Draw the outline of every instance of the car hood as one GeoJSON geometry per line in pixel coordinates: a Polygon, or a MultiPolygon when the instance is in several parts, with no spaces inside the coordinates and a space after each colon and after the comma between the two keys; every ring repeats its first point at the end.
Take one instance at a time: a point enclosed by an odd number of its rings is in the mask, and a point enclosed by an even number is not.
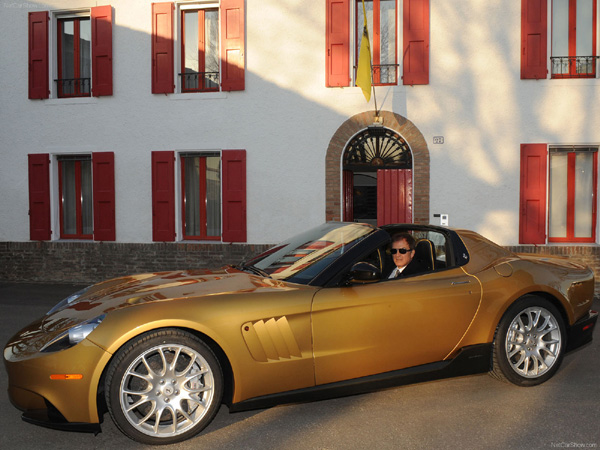
{"type": "Polygon", "coordinates": [[[90,287],[66,307],[46,316],[43,320],[44,331],[57,331],[110,312],[117,309],[136,306],[147,303],[170,301],[185,298],[270,291],[293,290],[301,286],[246,273],[231,267],[226,267],[219,270],[196,270],[140,274],[109,280],[90,287]]]}

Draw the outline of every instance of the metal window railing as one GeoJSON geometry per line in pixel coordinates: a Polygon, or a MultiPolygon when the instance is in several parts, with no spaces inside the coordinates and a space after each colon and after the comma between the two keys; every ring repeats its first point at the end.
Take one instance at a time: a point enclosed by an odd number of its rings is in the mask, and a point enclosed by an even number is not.
{"type": "Polygon", "coordinates": [[[219,72],[188,72],[184,73],[179,73],[181,80],[182,92],[192,92],[215,91],[219,91],[219,72]]]}
{"type": "Polygon", "coordinates": [[[58,95],[59,98],[72,97],[85,97],[90,96],[91,90],[91,78],[70,78],[68,79],[56,79],[55,82],[57,83],[58,95]]]}
{"type": "Polygon", "coordinates": [[[574,57],[551,57],[552,74],[552,78],[595,78],[597,71],[597,62],[600,57],[596,56],[576,56],[574,57]]]}
{"type": "MultiPolygon", "coordinates": [[[[385,64],[381,65],[372,65],[372,83],[375,85],[393,85],[397,84],[398,76],[398,64],[385,64]]],[[[354,66],[355,80],[358,66],[354,66]]]]}

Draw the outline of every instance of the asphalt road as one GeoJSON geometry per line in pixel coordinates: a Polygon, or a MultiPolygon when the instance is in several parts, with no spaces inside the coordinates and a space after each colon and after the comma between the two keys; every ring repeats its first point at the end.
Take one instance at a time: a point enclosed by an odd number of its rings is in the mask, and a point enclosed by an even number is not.
{"type": "MultiPolygon", "coordinates": [[[[194,439],[160,449],[313,449],[317,450],[358,449],[538,449],[600,448],[600,335],[596,329],[594,343],[566,356],[556,376],[545,384],[532,388],[521,388],[497,381],[485,374],[411,385],[367,394],[318,402],[284,406],[249,412],[230,414],[224,405],[210,426],[194,439]]],[[[151,448],[136,443],[121,435],[107,414],[101,434],[70,433],[41,428],[22,422],[19,411],[10,404],[6,391],[7,376],[2,367],[0,371],[0,449],[122,449],[151,448]]],[[[4,344],[16,331],[42,314],[64,297],[78,290],[80,286],[66,285],[0,284],[0,343],[4,344]]],[[[595,309],[600,309],[600,302],[595,301],[595,309]]]]}

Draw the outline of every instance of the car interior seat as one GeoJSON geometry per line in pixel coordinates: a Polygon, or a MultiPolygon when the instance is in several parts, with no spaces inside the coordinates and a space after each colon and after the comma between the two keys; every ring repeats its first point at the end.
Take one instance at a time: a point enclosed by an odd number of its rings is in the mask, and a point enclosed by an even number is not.
{"type": "Polygon", "coordinates": [[[432,241],[428,239],[421,239],[416,242],[415,248],[415,253],[414,258],[421,263],[423,267],[425,267],[427,271],[435,270],[435,249],[434,245],[432,241]]]}

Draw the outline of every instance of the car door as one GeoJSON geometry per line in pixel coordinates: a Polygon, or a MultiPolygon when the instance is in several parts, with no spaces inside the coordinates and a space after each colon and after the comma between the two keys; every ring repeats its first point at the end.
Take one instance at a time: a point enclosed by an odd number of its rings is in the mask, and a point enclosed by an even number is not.
{"type": "Polygon", "coordinates": [[[326,288],[316,292],[313,302],[312,321],[316,385],[330,383],[419,365],[442,360],[457,346],[470,324],[478,308],[481,297],[480,283],[475,277],[467,275],[461,268],[457,267],[443,271],[371,284],[326,288]]]}

